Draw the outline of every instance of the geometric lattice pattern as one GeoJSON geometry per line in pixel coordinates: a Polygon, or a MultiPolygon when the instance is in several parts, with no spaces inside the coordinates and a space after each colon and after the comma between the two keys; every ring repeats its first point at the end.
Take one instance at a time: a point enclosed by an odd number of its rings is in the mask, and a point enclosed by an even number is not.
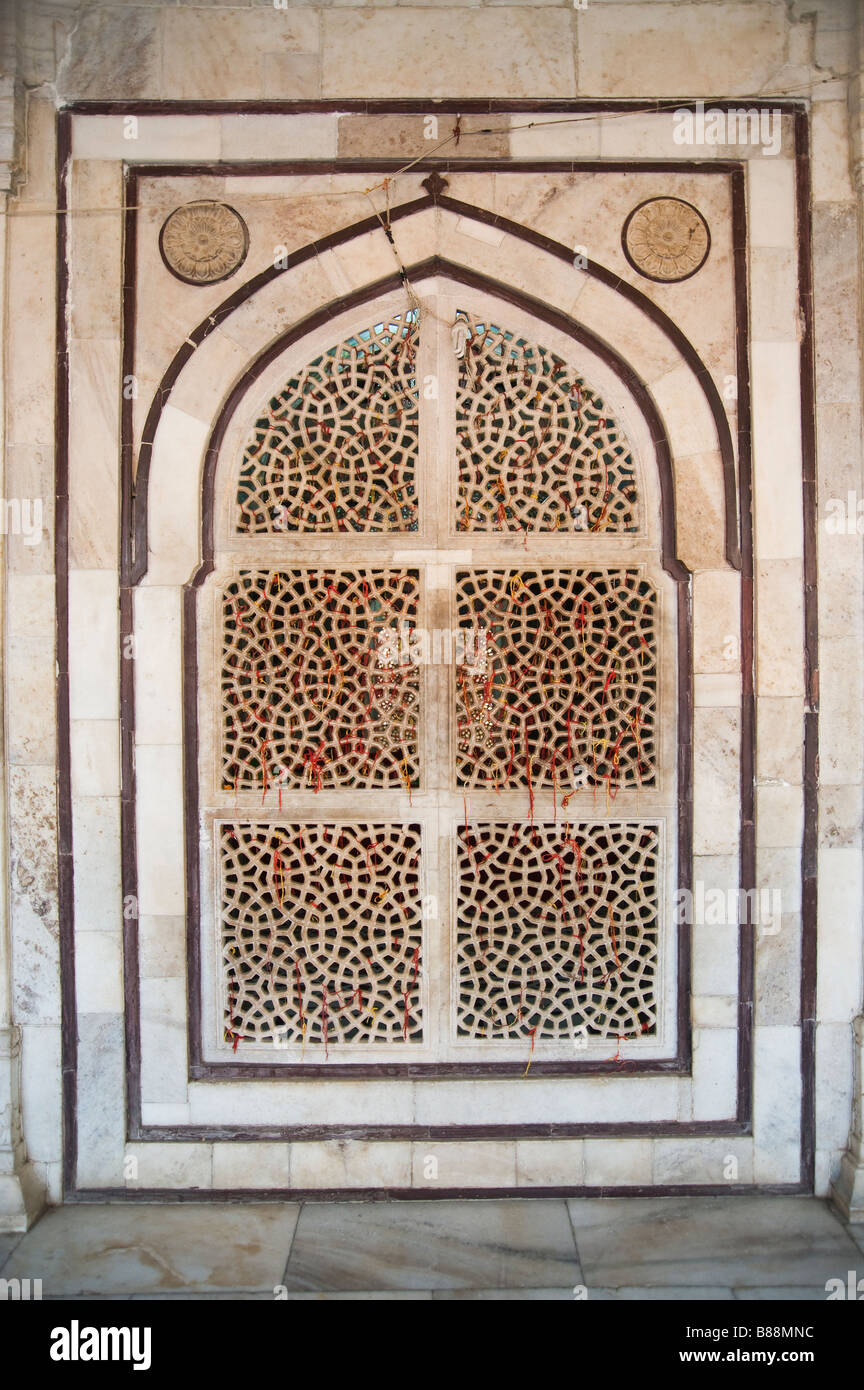
{"type": "Polygon", "coordinates": [[[566,566],[530,569],[479,569],[457,572],[457,609],[460,628],[486,628],[485,669],[478,672],[466,664],[455,668],[458,737],[457,758],[459,785],[468,788],[552,788],[563,802],[580,786],[604,786],[610,799],[622,788],[653,785],[655,778],[658,649],[657,604],[653,586],[635,569],[574,570],[566,566]]]}
{"type": "MultiPolygon", "coordinates": [[[[386,1064],[394,1047],[427,1043],[431,1060],[483,1058],[485,1042],[507,1044],[530,1064],[536,1044],[578,1065],[577,1038],[629,1040],[658,1033],[662,834],[657,820],[601,820],[602,804],[567,811],[577,788],[599,789],[609,818],[618,792],[658,786],[660,598],[628,555],[578,556],[578,544],[561,564],[531,557],[528,533],[626,537],[640,533],[643,506],[630,442],[596,391],[548,348],[461,310],[455,408],[457,475],[446,482],[461,532],[525,538],[455,572],[456,642],[451,682],[421,667],[440,658],[423,644],[420,568],[396,568],[397,551],[372,540],[360,559],[356,536],[419,530],[419,415],[453,416],[418,392],[419,312],[411,309],[363,327],[304,365],[265,406],[248,437],[232,502],[235,535],[271,539],[250,567],[233,571],[220,596],[219,812],[214,831],[219,874],[222,1035],[228,1046],[276,1044],[286,1062],[377,1044],[351,1059],[386,1064]],[[454,771],[460,809],[451,897],[424,932],[421,825],[386,823],[400,793],[424,786],[449,816],[454,771]],[[470,821],[471,792],[517,791],[488,821],[470,821]],[[426,685],[437,754],[421,776],[421,691],[426,685]],[[316,793],[390,792],[390,796],[339,800],[342,823],[316,793]],[[423,978],[424,949],[441,966],[423,978]],[[425,989],[436,1027],[424,1026],[425,989]],[[537,820],[534,793],[545,792],[537,820]],[[445,765],[452,741],[457,766],[445,765]]],[[[429,458],[433,485],[423,524],[431,524],[443,463],[429,458]]]]}
{"type": "Polygon", "coordinates": [[[460,363],[457,402],[457,444],[459,473],[457,525],[461,531],[627,533],[638,531],[637,490],[634,466],[628,442],[598,395],[549,349],[460,312],[471,332],[460,363]]]}
{"type": "Polygon", "coordinates": [[[461,826],[458,835],[457,995],[459,1036],[480,1039],[564,1040],[589,1035],[630,1040],[655,1031],[659,865],[659,839],[656,824],[599,822],[565,826],[559,822],[530,825],[506,823],[461,826]]]}
{"type": "Polygon", "coordinates": [[[419,576],[416,570],[306,568],[287,571],[244,571],[224,589],[222,631],[222,789],[281,794],[281,789],[410,788],[418,784],[418,731],[419,681],[417,665],[378,661],[382,630],[416,622],[419,576]]]}
{"type": "Polygon", "coordinates": [[[242,461],[237,490],[237,532],[270,536],[282,532],[365,532],[410,531],[417,529],[416,461],[417,451],[416,310],[358,332],[311,362],[270,401],[267,412],[257,420],[242,461]]]}
{"type": "Polygon", "coordinates": [[[412,825],[352,824],[283,824],[276,826],[233,823],[220,825],[224,1033],[229,1042],[264,1042],[286,1046],[382,1043],[422,1042],[421,989],[422,917],[420,891],[420,826],[412,825]]]}

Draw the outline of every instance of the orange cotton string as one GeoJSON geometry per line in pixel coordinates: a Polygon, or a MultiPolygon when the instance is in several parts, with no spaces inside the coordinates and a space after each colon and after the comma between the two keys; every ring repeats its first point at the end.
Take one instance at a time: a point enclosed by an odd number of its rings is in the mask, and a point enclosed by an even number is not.
{"type": "Polygon", "coordinates": [[[641,712],[641,706],[637,707],[635,716],[631,717],[630,724],[638,755],[641,761],[641,745],[640,734],[641,712]]]}
{"type": "Polygon", "coordinates": [[[409,801],[409,805],[413,805],[412,798],[412,794],[411,775],[407,755],[404,755],[399,765],[400,776],[408,796],[409,801]]]}
{"type": "Polygon", "coordinates": [[[553,851],[543,852],[542,859],[544,862],[555,863],[557,869],[561,907],[562,920],[567,924],[568,918],[565,899],[565,894],[563,874],[564,865],[563,856],[553,851]]]}
{"type": "Polygon", "coordinates": [[[340,1007],[349,1007],[356,996],[358,1003],[358,1007],[362,1013],[363,1007],[363,1002],[362,987],[358,986],[349,996],[347,1003],[345,1003],[340,1007]]]}
{"type": "Polygon", "coordinates": [[[404,1009],[403,1030],[403,1040],[407,1040],[408,1025],[410,1016],[410,1012],[408,1004],[408,998],[414,987],[417,977],[419,969],[419,947],[416,947],[413,954],[413,972],[410,984],[403,993],[403,1005],[404,1009]]]}
{"type": "Polygon", "coordinates": [[[613,952],[616,965],[616,970],[620,972],[620,963],[618,955],[612,911],[611,903],[608,908],[608,923],[613,952]]]}
{"type": "Polygon", "coordinates": [[[523,1077],[528,1075],[532,1063],[536,1039],[537,1025],[536,1025],[529,1030],[531,1040],[528,1061],[523,1077]]]}
{"type": "Polygon", "coordinates": [[[328,1017],[327,996],[328,982],[325,981],[324,989],[322,991],[322,1022],[324,1038],[325,1056],[325,1060],[329,1060],[328,1031],[328,1017]]]}
{"type": "Polygon", "coordinates": [[[303,1007],[303,995],[301,975],[298,961],[295,959],[294,965],[295,971],[295,983],[297,998],[299,1019],[305,1043],[305,1021],[303,1007]]]}
{"type": "Polygon", "coordinates": [[[272,867],[274,884],[278,905],[282,907],[284,892],[284,873],[283,862],[278,850],[274,850],[272,860],[272,867]]]}
{"type": "Polygon", "coordinates": [[[605,707],[607,694],[615,675],[614,662],[614,658],[611,662],[602,691],[601,707],[605,707]]]}
{"type": "Polygon", "coordinates": [[[233,1051],[236,1053],[240,1039],[240,1034],[235,1028],[235,1023],[240,1020],[235,1019],[235,1008],[237,993],[237,988],[236,981],[232,979],[229,984],[228,996],[229,1012],[229,1021],[228,1040],[233,1040],[233,1051]]]}
{"type": "Polygon", "coordinates": [[[315,752],[308,750],[304,753],[304,764],[306,768],[307,782],[311,784],[314,778],[314,789],[316,793],[322,791],[322,769],[321,762],[324,746],[324,739],[315,752]]]}
{"type": "Polygon", "coordinates": [[[582,600],[580,604],[579,611],[577,617],[577,624],[583,656],[585,655],[585,638],[586,616],[586,608],[590,608],[592,605],[588,604],[587,600],[582,600]]]}
{"type": "Polygon", "coordinates": [[[527,729],[525,738],[526,748],[526,770],[529,798],[529,818],[531,827],[533,828],[534,822],[534,794],[531,771],[531,760],[529,743],[527,729]]]}

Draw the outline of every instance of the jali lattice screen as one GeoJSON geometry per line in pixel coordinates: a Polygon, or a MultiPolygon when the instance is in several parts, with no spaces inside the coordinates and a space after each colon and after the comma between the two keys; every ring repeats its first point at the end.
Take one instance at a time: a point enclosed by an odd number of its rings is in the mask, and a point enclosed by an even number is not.
{"type": "Polygon", "coordinates": [[[486,629],[486,670],[477,673],[464,666],[456,669],[459,785],[492,788],[551,786],[560,791],[563,804],[577,786],[604,785],[612,800],[620,787],[651,786],[655,779],[658,632],[656,594],[637,569],[576,570],[560,567],[458,571],[455,584],[460,625],[486,629]]]}
{"type": "Polygon", "coordinates": [[[242,572],[223,594],[222,705],[223,786],[225,790],[267,790],[307,787],[317,791],[339,787],[411,787],[418,781],[418,667],[379,661],[383,635],[405,624],[416,627],[419,575],[417,570],[290,570],[242,572]]]}
{"type": "Polygon", "coordinates": [[[240,534],[270,535],[285,532],[356,532],[411,531],[417,529],[416,459],[418,422],[415,365],[418,314],[411,311],[364,329],[312,361],[269,402],[268,411],[257,420],[241,466],[237,495],[237,529],[240,534]]]}
{"type": "Polygon", "coordinates": [[[398,534],[420,529],[426,539],[441,531],[434,476],[425,500],[418,482],[420,418],[443,403],[418,391],[417,362],[421,333],[442,335],[438,350],[451,350],[449,324],[413,310],[382,318],[313,358],[270,401],[253,426],[236,485],[235,536],[252,561],[221,586],[219,776],[223,806],[214,823],[220,904],[223,1039],[231,1045],[274,1043],[305,1059],[307,1049],[430,1047],[432,1060],[476,1058],[489,1043],[573,1059],[573,1038],[630,1039],[657,1035],[663,825],[623,796],[613,820],[618,793],[656,794],[660,777],[660,598],[644,564],[615,553],[614,539],[635,538],[642,529],[636,467],[625,431],[592,385],[542,343],[466,312],[455,389],[455,438],[429,464],[447,469],[457,531],[487,533],[481,565],[450,569],[451,621],[463,640],[421,630],[423,612],[441,613],[441,554],[429,593],[424,568],[397,565],[398,534]],[[420,869],[434,861],[450,889],[424,915],[420,869]],[[341,532],[354,532],[348,560],[321,564],[328,541],[341,532]],[[249,542],[285,535],[284,556],[268,567],[249,542]],[[471,814],[479,793],[500,795],[493,820],[471,814]],[[520,535],[517,566],[512,549],[485,549],[493,533],[520,535]],[[455,825],[451,847],[438,841],[434,825],[455,825]],[[604,563],[583,545],[602,534],[604,563]],[[439,659],[451,666],[447,681],[427,669],[439,659]],[[333,792],[352,798],[340,823],[333,792]],[[551,535],[568,534],[566,560],[551,535]],[[424,736],[436,754],[425,767],[424,736]],[[584,788],[594,797],[570,806],[584,788]]]}
{"type": "Polygon", "coordinates": [[[458,528],[465,531],[628,533],[638,530],[636,478],[628,442],[599,395],[564,362],[545,347],[460,311],[470,331],[460,365],[457,400],[458,528]]]}
{"type": "Polygon", "coordinates": [[[422,1042],[423,1035],[420,999],[421,964],[420,827],[416,825],[358,824],[347,825],[289,824],[272,827],[234,821],[219,828],[225,992],[226,1037],[236,1046],[241,1041],[294,1044],[422,1042]]]}
{"type": "Polygon", "coordinates": [[[457,948],[458,1030],[460,1036],[489,1039],[573,1039],[583,1033],[625,1039],[653,1032],[656,1025],[656,985],[659,872],[659,838],[656,824],[623,822],[515,824],[510,822],[461,826],[458,833],[457,948]]]}

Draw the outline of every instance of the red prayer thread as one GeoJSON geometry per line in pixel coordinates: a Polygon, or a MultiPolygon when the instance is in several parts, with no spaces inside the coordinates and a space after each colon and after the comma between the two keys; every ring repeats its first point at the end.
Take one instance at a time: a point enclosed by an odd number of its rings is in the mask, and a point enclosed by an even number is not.
{"type": "Polygon", "coordinates": [[[299,963],[295,958],[294,964],[295,972],[295,984],[297,996],[299,1021],[301,1025],[301,1031],[305,1034],[305,1022],[303,1008],[303,995],[299,963]]]}
{"type": "Polygon", "coordinates": [[[561,901],[561,912],[563,920],[566,924],[568,920],[565,899],[565,893],[563,875],[563,869],[564,865],[563,856],[553,851],[543,852],[542,859],[545,862],[555,862],[558,874],[559,890],[561,901]]]}
{"type": "Polygon", "coordinates": [[[278,850],[274,848],[272,859],[272,869],[275,889],[278,903],[282,907],[284,886],[284,873],[283,862],[278,850]]]}
{"type": "Polygon", "coordinates": [[[413,961],[414,965],[413,972],[410,984],[403,993],[403,1005],[404,1009],[403,1030],[403,1040],[407,1040],[408,1024],[410,1016],[410,1012],[408,1004],[408,997],[413,988],[416,981],[419,969],[419,958],[420,948],[416,947],[413,954],[413,961]]]}
{"type": "Polygon", "coordinates": [[[618,956],[613,917],[611,904],[609,904],[607,909],[609,930],[616,964],[616,970],[620,973],[620,961],[618,956]]]}
{"type": "Polygon", "coordinates": [[[324,1061],[328,1063],[331,1056],[328,1045],[328,1027],[325,1026],[328,1024],[328,1011],[326,1011],[326,990],[328,990],[328,981],[325,980],[321,993],[321,1023],[324,1024],[324,1061]]]}
{"type": "Polygon", "coordinates": [[[534,822],[534,794],[531,773],[531,763],[530,750],[527,729],[526,730],[526,769],[529,798],[529,814],[530,824],[533,830],[534,822]]]}
{"type": "Polygon", "coordinates": [[[264,804],[268,788],[267,767],[265,752],[271,740],[265,739],[260,742],[259,751],[259,759],[262,775],[262,805],[264,804]]]}

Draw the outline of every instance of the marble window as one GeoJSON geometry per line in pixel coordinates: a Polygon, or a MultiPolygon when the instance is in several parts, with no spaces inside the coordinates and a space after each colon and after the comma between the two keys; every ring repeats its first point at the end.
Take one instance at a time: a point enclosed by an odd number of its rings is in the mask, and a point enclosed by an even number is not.
{"type": "Polygon", "coordinates": [[[373,1062],[572,1060],[574,1044],[659,1040],[663,903],[671,856],[672,700],[666,697],[674,638],[659,585],[658,520],[624,422],[578,367],[542,343],[543,327],[503,304],[496,316],[435,293],[418,306],[363,319],[339,342],[300,358],[300,343],[281,387],[259,404],[217,507],[228,520],[208,598],[199,706],[211,708],[201,767],[206,875],[212,884],[216,1052],[247,1060],[373,1062]]]}

